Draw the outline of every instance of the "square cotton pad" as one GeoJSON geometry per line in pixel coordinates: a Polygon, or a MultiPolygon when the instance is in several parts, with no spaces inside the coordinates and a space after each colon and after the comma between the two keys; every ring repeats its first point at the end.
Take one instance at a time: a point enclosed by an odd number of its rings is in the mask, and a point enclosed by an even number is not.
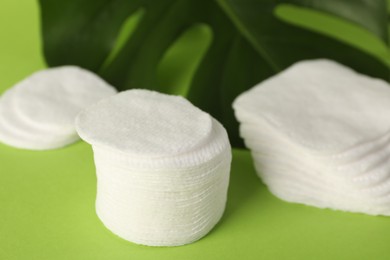
{"type": "Polygon", "coordinates": [[[231,159],[231,150],[226,131],[220,123],[182,97],[167,95],[152,91],[135,89],[123,92],[96,103],[79,114],[76,120],[76,128],[81,138],[91,144],[93,149],[98,183],[96,205],[96,213],[106,227],[119,236],[134,243],[152,246],[175,246],[187,244],[196,241],[208,233],[220,219],[224,211],[226,202],[231,159]]]}
{"type": "Polygon", "coordinates": [[[384,81],[359,74],[345,66],[329,60],[300,61],[284,71],[241,94],[233,103],[236,117],[240,123],[240,133],[252,154],[258,174],[276,196],[285,200],[314,206],[375,215],[390,215],[390,131],[390,85],[384,81]]]}
{"type": "Polygon", "coordinates": [[[0,141],[8,145],[24,149],[41,150],[60,148],[74,142],[79,139],[74,126],[74,121],[77,114],[84,108],[96,102],[104,97],[110,96],[116,93],[115,89],[99,77],[93,73],[78,67],[72,66],[64,66],[43,70],[35,73],[18,83],[2,95],[0,99],[0,141]]]}

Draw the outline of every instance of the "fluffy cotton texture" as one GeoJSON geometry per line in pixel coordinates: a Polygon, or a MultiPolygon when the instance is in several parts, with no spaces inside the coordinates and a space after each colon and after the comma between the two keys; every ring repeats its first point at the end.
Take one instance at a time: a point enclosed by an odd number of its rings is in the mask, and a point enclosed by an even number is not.
{"type": "Polygon", "coordinates": [[[370,78],[364,75],[358,74],[349,68],[328,60],[316,60],[307,62],[299,62],[276,76],[269,79],[252,89],[239,96],[235,102],[235,108],[243,110],[253,117],[266,119],[270,123],[282,131],[297,143],[309,149],[313,153],[328,155],[343,151],[363,142],[374,139],[390,131],[390,121],[387,114],[390,110],[390,97],[389,84],[382,80],[370,78]]]}
{"type": "Polygon", "coordinates": [[[46,132],[31,126],[18,117],[10,103],[11,99],[9,97],[12,90],[10,90],[0,98],[0,140],[9,145],[20,148],[37,150],[50,149],[54,147],[61,147],[67,145],[71,141],[75,141],[79,138],[75,132],[69,135],[62,136],[58,136],[50,132],[46,132]]]}
{"type": "Polygon", "coordinates": [[[246,146],[251,149],[252,154],[258,174],[275,195],[285,200],[325,208],[329,208],[375,215],[390,215],[390,163],[387,159],[390,155],[390,121],[385,116],[390,110],[390,87],[386,82],[361,75],[337,63],[326,60],[300,62],[239,96],[233,104],[236,116],[240,123],[240,134],[244,138],[246,146]]]}
{"type": "MultiPolygon", "coordinates": [[[[297,179],[301,182],[315,180],[312,184],[317,184],[319,187],[326,186],[343,193],[344,196],[354,195],[359,196],[361,200],[371,198],[376,199],[382,196],[386,188],[381,188],[389,185],[389,172],[388,161],[383,168],[380,164],[376,165],[368,170],[357,174],[353,172],[345,172],[328,165],[324,162],[304,157],[301,153],[295,152],[288,143],[280,139],[273,138],[265,133],[272,133],[272,129],[267,128],[263,125],[261,129],[268,131],[257,138],[247,138],[246,143],[252,152],[256,163],[258,163],[259,173],[263,177],[269,172],[264,169],[282,169],[286,176],[297,179]],[[364,176],[373,176],[374,178],[365,179],[364,176]],[[378,176],[374,183],[375,177],[375,176],[378,176]]],[[[243,135],[248,136],[244,128],[242,130],[243,135]]]]}
{"type": "Polygon", "coordinates": [[[151,91],[138,89],[126,91],[101,101],[84,110],[76,119],[76,127],[80,137],[92,144],[98,183],[96,205],[97,214],[106,227],[115,234],[131,242],[151,246],[175,246],[187,244],[196,241],[208,233],[222,217],[226,204],[231,158],[231,150],[226,131],[220,123],[181,97],[167,95],[151,91]]]}
{"type": "Polygon", "coordinates": [[[131,91],[125,92],[115,96],[109,99],[103,100],[83,113],[79,115],[77,124],[79,134],[86,140],[91,143],[108,146],[126,153],[140,156],[153,157],[170,156],[188,152],[203,144],[211,133],[212,125],[212,121],[210,116],[197,108],[184,98],[179,96],[173,97],[169,95],[163,95],[157,92],[136,89],[131,91]]]}
{"type": "Polygon", "coordinates": [[[0,99],[0,141],[11,146],[24,149],[41,150],[53,149],[62,147],[74,142],[79,139],[74,126],[74,121],[76,116],[81,110],[103,98],[115,94],[116,90],[96,75],[86,70],[73,66],[65,66],[61,67],[43,70],[35,73],[18,83],[3,94],[0,99]]]}

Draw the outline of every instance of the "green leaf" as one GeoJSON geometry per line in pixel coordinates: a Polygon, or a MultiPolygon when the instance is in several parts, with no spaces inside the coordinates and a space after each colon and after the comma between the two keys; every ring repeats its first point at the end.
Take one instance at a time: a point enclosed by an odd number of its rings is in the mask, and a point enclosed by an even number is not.
{"type": "MultiPolygon", "coordinates": [[[[386,79],[389,77],[389,68],[380,62],[363,55],[356,49],[319,34],[292,26],[279,20],[274,16],[269,14],[269,9],[274,10],[276,7],[276,1],[272,0],[218,0],[221,6],[229,15],[239,29],[243,34],[253,45],[263,57],[278,70],[282,69],[299,59],[307,59],[319,57],[325,57],[333,59],[345,64],[349,65],[357,70],[367,74],[386,79]]],[[[366,1],[353,1],[357,5],[360,3],[363,7],[366,1]]],[[[303,6],[307,2],[312,2],[303,0],[300,1],[296,0],[293,2],[300,2],[303,6]]],[[[373,15],[377,14],[368,9],[366,10],[373,15]]],[[[382,28],[386,28],[387,23],[383,22],[382,28]]],[[[385,9],[381,9],[381,14],[386,13],[385,9]]],[[[278,2],[292,2],[288,0],[278,2]]],[[[338,1],[341,2],[350,2],[348,1],[338,1]]]]}
{"type": "Polygon", "coordinates": [[[388,16],[386,12],[387,8],[387,4],[386,1],[374,0],[366,1],[346,0],[342,1],[336,0],[284,0],[283,2],[303,7],[310,8],[343,18],[361,26],[380,38],[385,42],[388,42],[388,35],[387,26],[388,16]]]}
{"type": "Polygon", "coordinates": [[[207,111],[223,123],[228,130],[233,145],[243,145],[238,136],[237,123],[234,118],[231,103],[238,94],[299,60],[315,58],[330,58],[345,64],[363,73],[385,79],[389,79],[389,68],[386,64],[360,49],[319,33],[299,27],[281,20],[274,13],[279,4],[287,4],[323,12],[360,26],[386,43],[388,39],[386,4],[385,0],[332,0],[328,1],[302,0],[172,0],[69,0],[65,1],[39,0],[41,8],[44,53],[49,66],[56,66],[66,64],[75,64],[97,72],[120,90],[135,88],[145,88],[171,92],[169,87],[158,88],[157,71],[165,54],[181,35],[195,25],[209,26],[212,36],[212,41],[194,73],[187,91],[187,96],[194,104],[207,111]],[[118,44],[117,39],[130,17],[135,12],[142,13],[130,35],[118,44]]]}

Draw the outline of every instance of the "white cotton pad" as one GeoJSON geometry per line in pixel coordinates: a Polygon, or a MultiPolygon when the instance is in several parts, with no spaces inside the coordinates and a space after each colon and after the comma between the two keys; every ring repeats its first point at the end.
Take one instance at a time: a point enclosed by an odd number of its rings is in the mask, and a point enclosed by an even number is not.
{"type": "Polygon", "coordinates": [[[42,150],[60,148],[76,141],[78,137],[74,127],[74,120],[77,114],[84,108],[104,97],[115,94],[116,90],[91,72],[74,66],[66,66],[39,71],[23,80],[4,93],[0,100],[0,141],[6,144],[23,149],[42,150]]]}
{"type": "Polygon", "coordinates": [[[112,148],[130,154],[138,156],[154,157],[171,156],[190,151],[203,144],[211,133],[212,129],[212,121],[210,116],[192,105],[190,102],[183,98],[178,96],[163,95],[157,92],[155,92],[137,89],[120,93],[112,98],[103,100],[94,106],[88,109],[79,115],[77,119],[77,127],[79,135],[85,140],[90,143],[112,148]]]}
{"type": "Polygon", "coordinates": [[[234,109],[244,111],[249,114],[255,119],[260,117],[266,120],[292,139],[296,143],[305,147],[313,153],[329,155],[350,149],[355,146],[378,137],[390,131],[390,121],[387,114],[390,110],[390,97],[389,84],[382,80],[370,78],[335,62],[327,60],[315,60],[311,61],[298,62],[286,70],[243,93],[235,100],[233,105],[234,109]]]}
{"type": "Polygon", "coordinates": [[[308,183],[308,186],[325,187],[331,187],[333,192],[340,192],[343,196],[354,195],[354,198],[360,202],[371,199],[381,198],[390,192],[389,185],[389,181],[387,180],[379,185],[367,187],[361,187],[354,185],[350,179],[332,175],[328,172],[321,172],[304,164],[298,165],[288,161],[288,157],[269,153],[263,153],[253,152],[254,161],[258,164],[259,173],[262,178],[267,175],[277,178],[283,179],[290,178],[301,183],[308,183]],[[274,175],[269,173],[273,170],[278,170],[279,174],[274,175]]]}
{"type": "Polygon", "coordinates": [[[97,162],[98,188],[96,206],[97,214],[107,228],[119,236],[134,243],[152,246],[177,246],[194,242],[207,234],[221,218],[226,204],[226,196],[229,178],[231,156],[227,154],[224,160],[208,171],[194,171],[187,173],[179,173],[174,170],[170,171],[164,170],[154,172],[155,176],[150,177],[151,173],[140,170],[131,170],[121,171],[117,168],[108,166],[103,168],[97,162]],[[202,174],[202,178],[196,178],[202,174]]]}
{"type": "MultiPolygon", "coordinates": [[[[386,193],[390,193],[390,180],[389,165],[387,161],[379,167],[374,167],[359,174],[354,174],[352,165],[348,170],[351,172],[347,172],[344,168],[344,172],[338,168],[327,165],[325,161],[320,161],[306,156],[301,152],[296,152],[291,145],[281,139],[272,137],[275,133],[273,129],[263,125],[260,129],[257,139],[253,139],[245,137],[245,143],[251,149],[254,159],[266,167],[277,165],[277,167],[284,167],[287,173],[296,178],[303,176],[301,180],[313,179],[321,185],[328,185],[348,193],[355,193],[360,197],[355,197],[361,201],[365,198],[380,196],[386,193]],[[299,172],[295,175],[292,175],[291,172],[294,168],[299,172]]],[[[242,136],[247,136],[245,125],[240,126],[242,136]]],[[[263,171],[259,170],[259,173],[268,172],[267,170],[263,171]]],[[[362,171],[358,166],[356,172],[362,171]]],[[[373,153],[369,158],[376,157],[373,153]]],[[[389,151],[386,156],[390,156],[389,151]]],[[[382,157],[376,156],[380,159],[382,157]]]]}
{"type": "Polygon", "coordinates": [[[390,89],[386,82],[361,75],[335,62],[324,60],[299,62],[285,71],[242,94],[234,102],[235,115],[240,123],[240,134],[244,138],[246,146],[251,149],[252,154],[258,174],[276,196],[288,201],[314,206],[377,215],[390,215],[390,163],[388,159],[390,155],[390,120],[386,120],[386,114],[390,109],[390,89]]]}
{"type": "Polygon", "coordinates": [[[379,166],[385,161],[382,159],[387,157],[389,153],[389,145],[385,145],[384,147],[380,147],[376,150],[360,156],[352,160],[345,162],[341,162],[335,163],[334,160],[326,160],[325,158],[321,158],[312,155],[305,150],[298,146],[296,146],[286,138],[281,135],[278,135],[276,129],[272,127],[268,127],[266,123],[260,124],[260,121],[257,121],[258,126],[254,127],[247,124],[241,124],[240,129],[241,134],[245,137],[246,142],[251,146],[257,143],[260,145],[264,145],[268,143],[270,146],[274,146],[274,149],[278,149],[282,152],[286,152],[294,156],[295,161],[301,161],[314,164],[317,168],[319,162],[322,170],[331,171],[340,176],[357,176],[361,174],[379,166]],[[276,142],[280,145],[275,145],[276,142]]]}
{"type": "MultiPolygon", "coordinates": [[[[276,141],[271,144],[266,144],[266,141],[250,139],[246,139],[247,147],[251,149],[253,153],[259,153],[263,156],[267,155],[271,155],[281,161],[280,163],[289,162],[293,163],[300,168],[312,172],[309,176],[314,175],[313,172],[320,173],[336,180],[348,180],[348,186],[352,188],[359,189],[366,187],[374,187],[382,183],[387,182],[390,178],[390,164],[386,159],[384,163],[376,165],[367,171],[356,174],[351,170],[348,172],[343,172],[337,169],[330,167],[325,163],[318,162],[314,160],[307,161],[299,157],[299,152],[296,157],[292,155],[294,151],[288,150],[287,151],[275,149],[276,141]],[[272,148],[271,145],[275,145],[272,148]]],[[[387,154],[387,158],[390,156],[390,154],[387,154]]]]}
{"type": "Polygon", "coordinates": [[[374,171],[378,170],[382,172],[383,167],[389,170],[387,158],[390,156],[390,146],[387,145],[354,160],[347,162],[336,164],[332,161],[328,161],[322,158],[312,156],[304,151],[299,149],[281,137],[277,137],[273,129],[271,128],[266,128],[264,124],[257,132],[256,136],[251,135],[256,132],[255,128],[242,124],[241,125],[240,130],[246,141],[251,149],[255,149],[256,143],[260,146],[259,150],[261,151],[262,147],[268,143],[274,149],[279,149],[280,154],[285,152],[293,156],[293,160],[297,162],[304,162],[316,165],[313,167],[318,167],[319,162],[321,165],[320,169],[326,171],[332,171],[335,175],[349,177],[359,179],[359,177],[369,172],[371,177],[376,178],[374,171]],[[274,145],[278,142],[275,140],[280,140],[279,146],[274,145]],[[265,133],[261,135],[257,134],[261,131],[265,133]]]}
{"type": "Polygon", "coordinates": [[[357,213],[363,213],[371,215],[383,215],[387,216],[390,215],[390,211],[388,206],[389,200],[384,203],[379,204],[377,203],[369,203],[357,204],[356,201],[352,202],[347,198],[343,199],[343,196],[334,194],[330,191],[323,191],[316,189],[306,189],[306,186],[288,181],[288,182],[281,181],[281,182],[268,181],[267,184],[273,194],[283,200],[295,203],[300,203],[321,208],[342,209],[342,210],[357,213]]]}
{"type": "MultiPolygon", "coordinates": [[[[291,164],[287,159],[282,156],[274,156],[267,154],[252,153],[257,171],[265,183],[269,186],[271,190],[277,190],[278,188],[273,186],[275,182],[284,183],[283,189],[290,189],[299,184],[299,189],[294,192],[299,193],[304,193],[305,196],[315,200],[323,200],[322,207],[341,209],[356,212],[363,212],[369,214],[380,214],[385,215],[390,212],[388,207],[383,211],[383,206],[389,205],[390,201],[390,194],[377,194],[374,190],[358,189],[350,184],[345,180],[334,178],[329,174],[321,174],[313,169],[309,169],[302,165],[291,164]],[[343,208],[341,205],[347,200],[348,208],[343,208]],[[368,208],[372,208],[372,211],[362,211],[368,208]],[[318,192],[322,192],[319,197],[318,192]],[[338,204],[338,208],[333,206],[338,204]],[[375,205],[382,207],[379,209],[375,205]],[[316,191],[314,193],[310,191],[316,191]],[[323,204],[327,202],[329,204],[323,204]]],[[[318,205],[307,202],[305,204],[316,206],[318,205]]]]}
{"type": "Polygon", "coordinates": [[[38,129],[24,121],[15,112],[10,102],[12,98],[12,89],[10,89],[0,97],[0,141],[8,145],[22,149],[41,150],[53,149],[62,147],[74,142],[80,138],[75,131],[66,135],[59,135],[55,133],[48,132],[38,129]]]}
{"type": "Polygon", "coordinates": [[[220,219],[223,214],[226,204],[231,158],[231,149],[226,131],[221,124],[209,115],[195,107],[183,97],[167,95],[152,91],[135,89],[123,92],[103,100],[87,108],[76,117],[76,128],[81,138],[90,143],[93,149],[98,183],[96,205],[97,214],[106,227],[115,234],[131,242],[151,246],[176,246],[191,243],[206,235],[220,219]]]}
{"type": "MultiPolygon", "coordinates": [[[[349,162],[355,161],[371,153],[379,151],[387,147],[390,143],[390,131],[379,137],[362,143],[353,147],[342,152],[325,156],[321,156],[317,154],[310,154],[314,157],[321,160],[324,159],[328,161],[328,163],[335,164],[335,165],[348,163],[349,162]]],[[[259,127],[263,128],[263,123],[259,124],[260,118],[255,119],[251,118],[251,116],[246,114],[245,111],[237,110],[235,112],[237,118],[240,118],[241,125],[245,125],[246,128],[251,127],[255,127],[253,133],[250,133],[248,137],[252,137],[256,138],[259,133],[258,130],[259,127]]],[[[304,153],[311,153],[304,147],[299,146],[300,151],[304,151],[304,153]]]]}
{"type": "MultiPolygon", "coordinates": [[[[130,156],[126,153],[115,148],[98,144],[93,144],[95,155],[101,155],[100,157],[110,161],[111,164],[115,164],[123,166],[127,168],[145,168],[153,170],[157,169],[160,170],[165,168],[170,170],[175,169],[194,169],[206,167],[209,165],[213,166],[216,160],[218,161],[225,151],[231,149],[226,130],[223,127],[217,120],[212,119],[212,129],[211,133],[205,141],[205,144],[198,147],[192,151],[172,156],[151,157],[145,156],[130,156]]],[[[79,125],[80,120],[82,120],[82,114],[80,114],[77,120],[76,127],[79,125]]],[[[82,131],[78,128],[79,133],[82,131]]],[[[84,139],[83,135],[80,136],[84,139]]]]}
{"type": "Polygon", "coordinates": [[[98,76],[91,72],[75,66],[64,66],[43,70],[35,73],[26,79],[14,86],[18,92],[14,99],[16,109],[25,120],[38,127],[60,131],[67,129],[74,131],[74,119],[81,110],[103,98],[115,94],[116,90],[98,76]]]}

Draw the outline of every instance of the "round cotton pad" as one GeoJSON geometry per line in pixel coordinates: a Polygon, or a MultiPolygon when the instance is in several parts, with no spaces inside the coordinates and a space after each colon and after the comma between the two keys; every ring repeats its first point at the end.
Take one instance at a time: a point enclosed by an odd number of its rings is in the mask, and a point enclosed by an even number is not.
{"type": "Polygon", "coordinates": [[[134,243],[152,246],[176,246],[191,243],[206,235],[220,219],[225,209],[231,158],[231,149],[226,131],[220,123],[209,115],[194,106],[182,97],[163,94],[153,91],[136,89],[123,92],[103,100],[87,108],[76,117],[76,128],[81,138],[92,144],[98,184],[97,188],[96,211],[103,224],[115,234],[134,243]]]}
{"type": "Polygon", "coordinates": [[[60,135],[53,133],[40,130],[27,123],[16,114],[12,105],[10,104],[14,93],[14,89],[10,89],[0,97],[0,141],[8,145],[20,148],[36,150],[54,149],[65,146],[77,140],[78,138],[77,133],[73,132],[66,135],[60,135]]]}
{"type": "Polygon", "coordinates": [[[7,91],[0,97],[0,141],[11,146],[24,149],[39,150],[43,150],[59,148],[75,142],[78,138],[74,125],[74,120],[80,110],[104,97],[115,94],[116,90],[91,72],[74,66],[64,66],[40,71],[23,80],[7,91]]]}
{"type": "Polygon", "coordinates": [[[172,156],[190,151],[203,144],[210,134],[212,130],[212,122],[210,116],[197,108],[185,99],[179,96],[166,95],[156,92],[145,90],[136,89],[119,93],[119,94],[101,101],[79,114],[76,121],[76,127],[81,138],[94,145],[98,145],[110,148],[126,153],[137,156],[153,157],[172,156]]]}
{"type": "Polygon", "coordinates": [[[169,172],[173,169],[198,170],[202,168],[214,165],[226,151],[231,148],[226,130],[218,121],[212,118],[212,131],[206,140],[204,140],[203,145],[200,145],[189,152],[182,153],[174,156],[154,157],[150,157],[139,155],[135,155],[131,156],[127,153],[119,150],[97,144],[93,145],[95,160],[98,155],[99,157],[99,161],[104,160],[109,160],[111,164],[116,164],[124,166],[129,169],[142,169],[146,168],[152,170],[168,169],[169,172]]]}
{"type": "Polygon", "coordinates": [[[14,104],[19,115],[25,120],[31,124],[44,129],[54,129],[58,131],[63,131],[67,130],[74,131],[74,119],[81,110],[90,105],[105,97],[110,96],[116,93],[115,89],[96,75],[84,69],[73,66],[64,66],[62,67],[52,68],[35,73],[15,86],[17,93],[14,98],[14,104]]]}

